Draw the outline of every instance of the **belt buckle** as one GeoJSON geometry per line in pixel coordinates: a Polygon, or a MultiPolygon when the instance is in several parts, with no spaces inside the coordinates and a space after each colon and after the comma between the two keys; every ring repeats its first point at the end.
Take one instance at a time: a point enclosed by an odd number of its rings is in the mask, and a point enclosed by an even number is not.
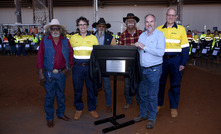
{"type": "Polygon", "coordinates": [[[59,73],[59,70],[55,69],[51,72],[53,72],[55,74],[59,73]]]}
{"type": "Polygon", "coordinates": [[[86,63],[82,63],[83,68],[85,65],[86,67],[86,63]]]}

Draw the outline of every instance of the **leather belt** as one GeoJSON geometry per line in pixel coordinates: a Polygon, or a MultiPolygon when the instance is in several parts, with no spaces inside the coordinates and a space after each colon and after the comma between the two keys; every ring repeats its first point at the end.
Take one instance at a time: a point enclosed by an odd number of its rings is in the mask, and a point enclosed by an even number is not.
{"type": "Polygon", "coordinates": [[[74,65],[87,66],[90,64],[88,63],[78,63],[74,62],[74,65]]]}
{"type": "Polygon", "coordinates": [[[167,58],[168,59],[173,58],[180,55],[181,54],[178,54],[174,55],[164,55],[163,58],[167,58]]]}
{"type": "Polygon", "coordinates": [[[55,74],[59,73],[63,73],[61,72],[66,68],[61,68],[63,69],[54,69],[51,71],[50,71],[46,69],[43,70],[46,71],[51,72],[55,74]]]}
{"type": "Polygon", "coordinates": [[[156,67],[162,65],[162,63],[160,64],[155,65],[148,67],[144,67],[142,68],[148,69],[154,67],[156,67]]]}

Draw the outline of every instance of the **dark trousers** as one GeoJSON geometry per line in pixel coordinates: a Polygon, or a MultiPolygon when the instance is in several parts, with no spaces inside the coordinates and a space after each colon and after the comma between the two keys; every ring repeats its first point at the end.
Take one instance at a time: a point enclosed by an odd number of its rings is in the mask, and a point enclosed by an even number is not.
{"type": "Polygon", "coordinates": [[[181,58],[181,56],[176,56],[172,58],[165,58],[163,59],[163,63],[162,72],[160,80],[160,86],[158,96],[158,106],[162,106],[164,102],[164,96],[166,83],[168,75],[170,76],[170,88],[168,94],[169,94],[170,106],[171,109],[177,109],[180,97],[180,87],[182,75],[182,71],[179,71],[180,62],[181,58]]]}

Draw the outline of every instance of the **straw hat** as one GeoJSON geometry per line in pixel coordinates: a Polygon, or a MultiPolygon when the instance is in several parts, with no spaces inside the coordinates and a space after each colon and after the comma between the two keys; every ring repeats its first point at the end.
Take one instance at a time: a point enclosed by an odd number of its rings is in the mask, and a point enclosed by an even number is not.
{"type": "Polygon", "coordinates": [[[64,30],[66,27],[66,26],[59,24],[61,23],[57,20],[59,19],[52,19],[50,23],[45,25],[44,28],[45,31],[47,29],[54,25],[62,27],[64,30]]]}

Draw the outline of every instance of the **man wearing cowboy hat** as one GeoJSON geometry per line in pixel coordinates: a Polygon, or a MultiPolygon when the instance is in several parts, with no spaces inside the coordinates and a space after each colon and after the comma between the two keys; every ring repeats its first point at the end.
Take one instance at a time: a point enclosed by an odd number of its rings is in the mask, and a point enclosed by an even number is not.
{"type": "Polygon", "coordinates": [[[44,26],[44,29],[46,33],[46,35],[41,41],[38,52],[37,59],[37,67],[39,70],[39,77],[40,83],[45,85],[44,86],[46,91],[45,102],[44,106],[46,113],[47,126],[49,127],[53,127],[54,125],[54,107],[53,109],[55,94],[57,98],[57,107],[56,114],[58,118],[67,121],[72,120],[64,114],[65,110],[65,96],[64,92],[65,88],[65,82],[66,78],[65,75],[72,65],[73,63],[73,50],[68,40],[65,36],[66,33],[65,26],[61,25],[58,19],[52,19],[52,21],[48,24],[44,26]]]}
{"type": "MultiPolygon", "coordinates": [[[[119,40],[119,45],[133,45],[137,42],[139,37],[142,32],[142,31],[137,29],[136,24],[137,23],[139,22],[139,18],[132,13],[128,13],[126,17],[123,17],[123,22],[124,22],[126,26],[126,30],[120,35],[119,40]]],[[[124,109],[128,109],[131,105],[133,101],[133,97],[130,93],[130,82],[131,84],[129,77],[124,77],[124,93],[126,101],[126,105],[122,108],[124,109]]],[[[137,93],[136,99],[137,97],[137,101],[139,104],[139,97],[137,93]]]]}
{"type": "MultiPolygon", "coordinates": [[[[101,18],[98,20],[99,21],[94,23],[93,22],[92,27],[94,27],[98,30],[95,32],[95,36],[97,37],[99,44],[100,45],[116,45],[116,42],[114,37],[108,32],[106,32],[106,29],[110,28],[112,26],[103,19],[105,18],[101,18]]],[[[106,102],[106,112],[110,112],[112,111],[111,104],[111,90],[110,77],[108,76],[104,76],[102,77],[104,92],[105,90],[106,102]]]]}

